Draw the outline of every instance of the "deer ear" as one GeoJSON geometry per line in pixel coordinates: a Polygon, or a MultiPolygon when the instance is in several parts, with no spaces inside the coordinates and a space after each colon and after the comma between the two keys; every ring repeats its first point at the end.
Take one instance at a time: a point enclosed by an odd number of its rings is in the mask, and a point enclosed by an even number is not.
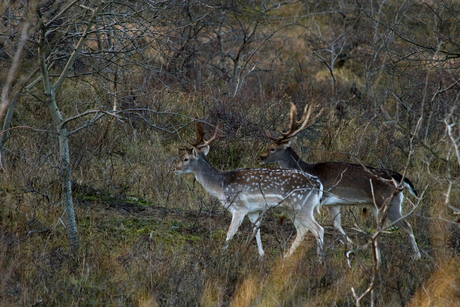
{"type": "Polygon", "coordinates": [[[284,148],[286,148],[291,147],[291,146],[294,142],[296,138],[291,138],[288,140],[283,141],[280,145],[284,148]]]}
{"type": "Polygon", "coordinates": [[[199,150],[197,148],[193,147],[192,150],[191,154],[192,153],[195,157],[196,156],[199,154],[199,150]]]}
{"type": "Polygon", "coordinates": [[[209,152],[210,148],[209,145],[207,145],[201,149],[201,152],[206,156],[209,152]]]}

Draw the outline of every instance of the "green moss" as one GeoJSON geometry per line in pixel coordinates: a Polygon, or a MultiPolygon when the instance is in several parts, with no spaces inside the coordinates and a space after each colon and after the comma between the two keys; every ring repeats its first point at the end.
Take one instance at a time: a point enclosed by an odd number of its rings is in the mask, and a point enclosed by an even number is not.
{"type": "Polygon", "coordinates": [[[221,240],[226,238],[226,232],[223,230],[217,230],[212,233],[212,238],[215,240],[221,240]]]}
{"type": "Polygon", "coordinates": [[[74,197],[80,201],[97,202],[113,202],[130,204],[137,205],[143,208],[149,207],[157,205],[153,202],[152,202],[145,199],[141,199],[136,197],[128,196],[124,198],[119,197],[108,193],[89,193],[87,194],[75,192],[74,197]]]}

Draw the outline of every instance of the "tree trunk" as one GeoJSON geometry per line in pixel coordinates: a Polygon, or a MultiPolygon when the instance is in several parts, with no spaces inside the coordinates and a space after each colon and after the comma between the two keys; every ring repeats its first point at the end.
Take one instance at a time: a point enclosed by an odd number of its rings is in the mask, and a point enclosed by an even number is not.
{"type": "Polygon", "coordinates": [[[73,254],[76,254],[79,248],[79,241],[72,195],[71,176],[71,167],[69,150],[68,135],[67,129],[63,123],[63,119],[56,103],[54,91],[49,96],[49,105],[48,105],[54,120],[55,126],[59,136],[59,146],[60,150],[59,155],[59,173],[62,186],[62,197],[65,207],[67,227],[67,233],[71,250],[73,254]]]}

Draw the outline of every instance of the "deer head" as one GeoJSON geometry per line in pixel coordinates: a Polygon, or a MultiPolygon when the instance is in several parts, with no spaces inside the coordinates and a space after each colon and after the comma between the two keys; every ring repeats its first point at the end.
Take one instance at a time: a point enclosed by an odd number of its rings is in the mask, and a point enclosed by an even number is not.
{"type": "Polygon", "coordinates": [[[209,141],[204,141],[205,132],[203,127],[200,122],[195,122],[196,140],[195,142],[190,144],[190,146],[184,146],[178,149],[181,150],[186,151],[186,153],[181,161],[176,166],[174,172],[178,174],[185,173],[190,173],[196,171],[198,160],[203,160],[208,161],[205,157],[209,152],[210,144],[217,140],[218,138],[222,138],[223,136],[221,132],[221,124],[217,125],[215,131],[214,135],[209,141]]]}
{"type": "MultiPolygon", "coordinates": [[[[309,105],[309,104],[306,105],[302,116],[300,120],[297,120],[297,109],[295,105],[290,101],[291,106],[290,113],[290,124],[289,129],[286,133],[280,132],[281,136],[277,138],[268,137],[273,140],[266,152],[265,152],[260,156],[259,161],[262,163],[268,162],[269,163],[279,162],[284,159],[286,159],[287,150],[291,145],[292,142],[297,135],[313,124],[317,117],[321,115],[324,109],[323,107],[315,116],[312,116],[314,110],[316,105],[314,104],[309,105]]],[[[293,157],[287,157],[288,159],[293,157]]]]}

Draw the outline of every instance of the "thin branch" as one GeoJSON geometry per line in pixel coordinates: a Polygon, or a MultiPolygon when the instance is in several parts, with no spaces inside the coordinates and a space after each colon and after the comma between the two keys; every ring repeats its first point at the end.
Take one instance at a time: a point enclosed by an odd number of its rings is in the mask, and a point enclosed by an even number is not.
{"type": "Polygon", "coordinates": [[[446,56],[446,59],[453,58],[458,58],[460,57],[460,53],[448,52],[450,51],[438,49],[438,45],[437,47],[423,45],[409,38],[408,38],[394,28],[390,26],[375,18],[365,10],[361,7],[355,4],[356,8],[361,11],[370,19],[387,29],[404,41],[421,48],[425,50],[442,53],[446,56]]]}
{"type": "Polygon", "coordinates": [[[96,21],[96,19],[103,7],[104,1],[101,2],[94,11],[79,41],[74,49],[61,74],[57,81],[55,83],[52,88],[54,92],[60,87],[66,79],[71,67],[72,67],[88,37],[88,35],[96,21]]]}
{"type": "Polygon", "coordinates": [[[65,120],[60,124],[61,126],[62,127],[66,125],[68,123],[74,120],[78,119],[87,115],[94,114],[96,113],[96,115],[100,113],[102,113],[116,117],[120,119],[122,118],[117,114],[115,114],[120,112],[106,111],[102,110],[98,109],[99,110],[89,110],[85,112],[69,118],[65,120]]]}
{"type": "Polygon", "coordinates": [[[0,135],[1,135],[10,131],[20,129],[26,129],[38,132],[44,132],[49,133],[53,131],[47,130],[39,129],[28,126],[17,126],[1,131],[0,130],[0,135]]]}
{"type": "MultiPolygon", "coordinates": [[[[116,118],[122,121],[122,118],[118,115],[113,112],[111,112],[100,110],[96,110],[98,111],[92,110],[94,111],[89,111],[71,118],[71,120],[74,120],[87,115],[96,113],[93,119],[84,123],[82,126],[77,128],[72,131],[68,132],[68,136],[78,132],[83,129],[95,124],[98,120],[107,115],[113,116],[112,120],[113,119],[116,118]]],[[[69,118],[66,122],[67,122],[71,121],[70,120],[69,118]]]]}
{"type": "Polygon", "coordinates": [[[81,1],[79,0],[75,0],[72,2],[66,7],[50,20],[45,24],[45,27],[49,27],[54,21],[60,18],[61,18],[62,15],[73,6],[76,2],[81,1]]]}
{"type": "MultiPolygon", "coordinates": [[[[443,120],[443,121],[446,126],[447,134],[452,143],[452,145],[454,148],[455,154],[457,158],[459,165],[460,167],[460,155],[459,142],[459,138],[456,139],[453,134],[452,127],[459,124],[454,123],[450,124],[447,122],[447,118],[443,120]]],[[[449,116],[450,117],[452,114],[449,116]]]]}
{"type": "Polygon", "coordinates": [[[21,33],[21,37],[15,54],[13,58],[13,61],[8,73],[7,77],[6,82],[3,88],[1,97],[0,114],[0,123],[10,103],[9,94],[17,72],[19,67],[19,64],[23,49],[24,46],[27,41],[28,35],[28,31],[30,24],[29,22],[25,22],[22,29],[21,33]]]}
{"type": "Polygon", "coordinates": [[[422,140],[414,134],[408,129],[401,124],[397,122],[393,121],[387,121],[383,124],[393,123],[397,125],[398,127],[402,129],[406,132],[408,132],[411,138],[413,137],[420,145],[426,149],[435,157],[441,161],[445,162],[449,162],[445,159],[439,156],[438,153],[435,152],[433,148],[432,148],[422,140]]]}

